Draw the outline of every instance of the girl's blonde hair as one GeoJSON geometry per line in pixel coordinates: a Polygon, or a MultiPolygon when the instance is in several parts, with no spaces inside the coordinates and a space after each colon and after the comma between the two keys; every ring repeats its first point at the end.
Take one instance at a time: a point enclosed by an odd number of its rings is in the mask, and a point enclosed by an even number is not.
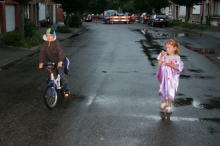
{"type": "Polygon", "coordinates": [[[164,44],[167,45],[165,44],[174,45],[172,46],[176,47],[176,49],[175,54],[176,54],[180,56],[180,54],[179,43],[176,41],[172,39],[169,40],[169,41],[164,44]]]}

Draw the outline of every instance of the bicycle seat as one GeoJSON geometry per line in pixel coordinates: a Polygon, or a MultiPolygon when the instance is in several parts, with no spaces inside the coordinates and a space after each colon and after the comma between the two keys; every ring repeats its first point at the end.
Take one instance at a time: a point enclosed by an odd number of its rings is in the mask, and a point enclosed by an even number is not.
{"type": "Polygon", "coordinates": [[[56,67],[56,63],[52,62],[47,62],[44,66],[48,68],[55,68],[56,67]]]}

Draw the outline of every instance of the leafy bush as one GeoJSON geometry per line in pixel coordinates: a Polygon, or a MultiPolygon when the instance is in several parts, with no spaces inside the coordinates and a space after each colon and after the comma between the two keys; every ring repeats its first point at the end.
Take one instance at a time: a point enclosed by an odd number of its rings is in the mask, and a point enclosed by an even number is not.
{"type": "Polygon", "coordinates": [[[170,19],[169,24],[171,26],[176,26],[181,24],[182,22],[182,20],[176,19],[170,19]]]}
{"type": "Polygon", "coordinates": [[[33,35],[35,36],[29,37],[24,41],[23,47],[30,48],[34,46],[39,45],[45,41],[43,40],[42,36],[38,35],[33,35]]]}
{"type": "Polygon", "coordinates": [[[19,42],[20,38],[18,31],[11,31],[13,32],[8,32],[0,39],[7,45],[11,45],[17,42],[19,42]]]}
{"type": "Polygon", "coordinates": [[[71,33],[73,31],[71,29],[66,26],[58,26],[56,31],[58,32],[65,33],[71,33]]]}
{"type": "Polygon", "coordinates": [[[42,36],[38,35],[34,35],[31,37],[26,38],[26,40],[24,41],[20,41],[19,36],[19,35],[18,31],[14,31],[12,32],[8,32],[0,39],[7,45],[15,46],[19,47],[30,48],[37,45],[41,44],[44,40],[43,40],[42,36]]]}
{"type": "Polygon", "coordinates": [[[24,32],[25,38],[32,37],[34,34],[34,30],[32,26],[32,23],[30,22],[32,22],[30,18],[25,18],[24,21],[24,30],[25,34],[24,32]]]}
{"type": "Polygon", "coordinates": [[[182,22],[182,20],[174,19],[173,19],[169,21],[169,25],[172,26],[177,26],[189,29],[201,30],[205,30],[209,27],[202,25],[198,24],[194,24],[182,22]]]}
{"type": "MultiPolygon", "coordinates": [[[[69,22],[69,27],[71,27],[74,28],[72,27],[79,28],[82,26],[81,18],[79,14],[80,13],[77,13],[75,14],[71,16],[70,15],[69,22]]],[[[66,25],[66,17],[64,20],[64,24],[66,25]]]]}
{"type": "Polygon", "coordinates": [[[34,29],[30,26],[25,26],[24,30],[25,34],[24,32],[25,38],[32,37],[34,34],[34,29]]]}

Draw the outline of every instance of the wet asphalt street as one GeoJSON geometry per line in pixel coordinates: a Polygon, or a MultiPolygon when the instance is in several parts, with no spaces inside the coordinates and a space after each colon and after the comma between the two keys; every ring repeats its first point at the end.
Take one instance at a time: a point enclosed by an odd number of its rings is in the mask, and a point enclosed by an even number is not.
{"type": "MultiPolygon", "coordinates": [[[[220,127],[220,116],[219,112],[220,108],[220,94],[219,85],[220,81],[219,76],[220,68],[215,62],[211,61],[202,54],[191,50],[186,47],[188,36],[184,37],[174,37],[182,44],[180,48],[181,52],[181,57],[185,66],[184,70],[181,75],[178,93],[173,104],[173,113],[170,115],[159,109],[160,101],[158,96],[159,84],[156,78],[157,63],[155,59],[168,39],[167,38],[153,39],[151,38],[159,33],[175,35],[183,32],[171,28],[157,27],[151,27],[141,24],[118,24],[108,25],[100,23],[96,24],[88,23],[87,31],[83,33],[60,42],[64,50],[71,63],[68,78],[72,94],[70,98],[64,99],[60,97],[56,108],[51,110],[46,107],[43,100],[43,94],[46,87],[46,79],[48,74],[46,70],[38,70],[38,54],[35,54],[9,66],[4,71],[0,72],[0,101],[0,145],[12,145],[19,146],[28,145],[45,146],[49,145],[58,146],[159,146],[167,145],[174,146],[214,146],[219,145],[220,127]],[[142,29],[147,28],[147,35],[142,29]]],[[[198,36],[202,39],[207,40],[202,36],[198,36]]]]}

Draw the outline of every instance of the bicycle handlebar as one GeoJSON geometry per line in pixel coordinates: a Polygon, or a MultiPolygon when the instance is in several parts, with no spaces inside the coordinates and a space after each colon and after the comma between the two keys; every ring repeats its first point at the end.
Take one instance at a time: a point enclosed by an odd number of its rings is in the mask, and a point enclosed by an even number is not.
{"type": "Polygon", "coordinates": [[[58,65],[56,63],[52,62],[47,62],[49,63],[42,65],[47,68],[51,68],[51,69],[56,67],[58,65]]]}

